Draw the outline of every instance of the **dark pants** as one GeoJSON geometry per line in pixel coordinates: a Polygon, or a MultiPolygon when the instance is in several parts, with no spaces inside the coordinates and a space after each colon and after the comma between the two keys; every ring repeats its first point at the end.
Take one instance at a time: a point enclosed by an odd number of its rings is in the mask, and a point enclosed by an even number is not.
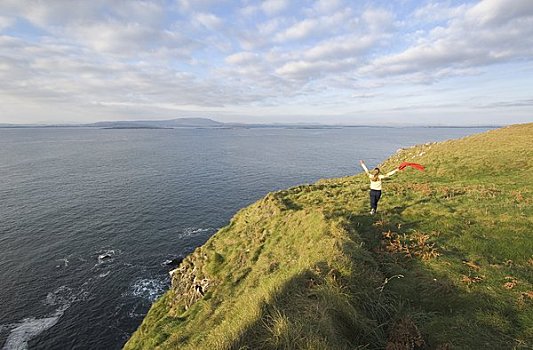
{"type": "Polygon", "coordinates": [[[377,211],[377,208],[379,200],[381,196],[381,191],[379,190],[375,190],[371,189],[370,192],[370,200],[371,208],[377,211]]]}

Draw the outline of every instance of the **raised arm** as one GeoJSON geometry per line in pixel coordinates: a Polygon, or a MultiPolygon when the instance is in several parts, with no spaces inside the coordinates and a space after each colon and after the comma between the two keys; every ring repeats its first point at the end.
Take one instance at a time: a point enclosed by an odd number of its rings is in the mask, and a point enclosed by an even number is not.
{"type": "Polygon", "coordinates": [[[366,167],[365,163],[361,160],[360,159],[360,164],[364,170],[367,175],[371,175],[370,174],[367,167],[366,167]]]}
{"type": "Polygon", "coordinates": [[[399,169],[395,169],[389,172],[384,175],[383,174],[383,178],[386,178],[391,176],[395,174],[399,169]]]}

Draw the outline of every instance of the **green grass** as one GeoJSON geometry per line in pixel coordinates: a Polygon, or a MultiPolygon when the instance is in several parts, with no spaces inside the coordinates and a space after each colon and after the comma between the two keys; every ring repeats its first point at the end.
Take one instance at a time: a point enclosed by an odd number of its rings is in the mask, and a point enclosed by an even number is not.
{"type": "Polygon", "coordinates": [[[364,175],[328,180],[273,193],[235,215],[231,222],[185,260],[174,275],[172,288],[154,304],[142,324],[126,345],[126,349],[394,349],[524,349],[533,347],[533,186],[533,123],[500,129],[458,140],[417,146],[397,153],[381,165],[386,171],[403,161],[415,161],[427,166],[425,173],[407,169],[386,182],[378,216],[368,216],[368,182],[364,175]],[[202,287],[201,294],[194,289],[197,285],[202,287]]]}

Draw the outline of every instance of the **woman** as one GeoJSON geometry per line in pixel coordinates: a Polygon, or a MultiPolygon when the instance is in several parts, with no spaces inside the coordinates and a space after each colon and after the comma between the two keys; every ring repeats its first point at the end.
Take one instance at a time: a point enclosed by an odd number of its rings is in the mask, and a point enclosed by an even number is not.
{"type": "Polygon", "coordinates": [[[381,196],[382,183],[382,179],[384,179],[396,173],[400,169],[395,169],[390,172],[385,174],[386,175],[381,175],[380,169],[376,167],[371,174],[362,159],[360,163],[365,172],[370,178],[370,198],[371,210],[370,214],[373,215],[377,212],[377,208],[379,200],[381,196]]]}

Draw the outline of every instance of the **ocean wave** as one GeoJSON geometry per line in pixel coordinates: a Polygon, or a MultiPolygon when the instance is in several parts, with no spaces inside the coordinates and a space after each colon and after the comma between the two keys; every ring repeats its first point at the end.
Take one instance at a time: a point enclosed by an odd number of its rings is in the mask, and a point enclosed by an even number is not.
{"type": "Polygon", "coordinates": [[[181,234],[182,237],[188,237],[201,235],[207,233],[213,232],[217,229],[213,228],[203,228],[191,227],[187,227],[189,228],[185,228],[181,234]]]}
{"type": "Polygon", "coordinates": [[[59,309],[66,310],[72,303],[78,299],[78,294],[80,293],[75,293],[73,289],[67,286],[61,286],[53,291],[48,293],[45,300],[44,299],[44,304],[52,306],[59,306],[58,310],[59,309]]]}
{"type": "Polygon", "coordinates": [[[23,350],[28,348],[28,342],[36,336],[55,325],[67,309],[75,302],[86,298],[89,294],[81,288],[78,292],[67,286],[61,286],[53,291],[48,293],[42,304],[55,307],[55,311],[51,314],[45,317],[40,318],[32,317],[25,318],[16,323],[0,326],[0,331],[6,329],[11,330],[4,345],[3,350],[23,350]]]}
{"type": "Polygon", "coordinates": [[[56,260],[59,264],[56,265],[56,268],[68,268],[72,260],[76,265],[76,261],[79,262],[84,262],[88,261],[84,258],[74,253],[68,255],[63,258],[56,259],[56,260]]]}
{"type": "Polygon", "coordinates": [[[9,325],[4,325],[12,329],[4,345],[3,350],[24,350],[28,348],[28,342],[33,338],[39,334],[55,325],[62,315],[64,311],[58,310],[52,315],[44,318],[34,318],[32,317],[24,319],[15,324],[9,325]]]}
{"type": "Polygon", "coordinates": [[[109,275],[111,271],[107,271],[105,272],[101,273],[97,276],[100,278],[103,278],[108,276],[109,275]]]}
{"type": "Polygon", "coordinates": [[[153,302],[167,290],[169,281],[168,279],[160,278],[161,279],[151,278],[144,278],[135,280],[130,287],[126,295],[144,299],[153,302]]]}
{"type": "Polygon", "coordinates": [[[57,268],[64,267],[68,267],[69,263],[70,262],[68,258],[63,258],[61,259],[57,259],[58,262],[62,262],[62,264],[58,265],[56,265],[57,268]]]}

